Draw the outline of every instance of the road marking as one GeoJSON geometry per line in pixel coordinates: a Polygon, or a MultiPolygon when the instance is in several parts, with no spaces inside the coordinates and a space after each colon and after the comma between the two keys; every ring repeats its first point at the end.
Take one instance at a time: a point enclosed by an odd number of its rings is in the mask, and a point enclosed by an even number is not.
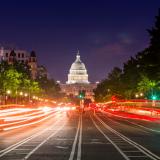
{"type": "Polygon", "coordinates": [[[60,141],[73,141],[75,139],[71,138],[57,138],[53,140],[60,141]]]}
{"type": "Polygon", "coordinates": [[[28,149],[24,148],[26,149],[13,149],[16,151],[23,151],[30,150],[32,149],[28,149]]]}
{"type": "Polygon", "coordinates": [[[37,137],[42,134],[48,130],[48,128],[50,128],[54,127],[54,125],[58,123],[62,118],[58,120],[57,120],[52,127],[49,127],[45,129],[41,132],[35,134],[26,138],[19,142],[8,147],[7,148],[0,151],[1,155],[0,153],[0,157],[4,156],[4,155],[13,150],[17,148],[23,144],[29,141],[30,140],[31,140],[37,137]]]}
{"type": "Polygon", "coordinates": [[[127,156],[130,157],[138,158],[141,157],[148,157],[146,156],[127,156]]]}
{"type": "Polygon", "coordinates": [[[99,141],[95,142],[85,143],[86,144],[112,144],[110,143],[98,142],[99,141]]]}
{"type": "Polygon", "coordinates": [[[68,147],[62,146],[56,146],[56,148],[63,149],[68,149],[68,147]]]}
{"type": "Polygon", "coordinates": [[[108,125],[101,119],[96,115],[95,114],[96,119],[107,129],[111,131],[113,133],[120,137],[125,141],[129,143],[130,145],[135,147],[136,148],[144,154],[149,157],[153,160],[158,160],[156,159],[160,160],[160,157],[155,154],[146,148],[139,144],[133,141],[119,132],[115,130],[108,125]]]}
{"type": "MultiPolygon", "coordinates": [[[[37,145],[34,144],[24,144],[26,145],[22,145],[26,147],[31,146],[32,147],[37,145]]],[[[15,149],[14,148],[14,150],[15,150],[15,149]]]]}
{"type": "MultiPolygon", "coordinates": [[[[128,122],[137,126],[145,129],[150,131],[160,133],[160,131],[159,130],[151,129],[142,125],[136,124],[138,123],[131,122],[127,120],[125,120],[126,118],[119,116],[117,116],[113,114],[109,113],[109,114],[113,115],[113,116],[122,118],[122,120],[128,122]]],[[[111,122],[112,121],[116,123],[118,123],[120,122],[114,121],[113,120],[109,118],[111,122]]],[[[107,114],[108,114],[108,113],[102,112],[100,113],[107,114]]],[[[143,130],[144,132],[148,133],[150,132],[147,132],[143,130]]],[[[142,121],[144,121],[143,119],[142,121]]],[[[147,120],[147,122],[148,122],[148,121],[147,120]]]]}
{"type": "Polygon", "coordinates": [[[81,160],[81,153],[82,139],[82,115],[80,115],[78,125],[77,130],[74,141],[72,147],[72,149],[70,155],[69,160],[73,160],[74,158],[76,148],[77,140],[78,142],[78,147],[77,156],[77,160],[81,160]]]}
{"type": "Polygon", "coordinates": [[[130,160],[123,152],[110,138],[105,134],[95,122],[91,116],[90,116],[92,121],[95,126],[106,139],[114,146],[119,153],[123,156],[125,160],[130,160]]]}
{"type": "MultiPolygon", "coordinates": [[[[108,117],[107,117],[110,122],[111,120],[111,122],[123,125],[127,125],[125,124],[121,124],[123,123],[117,122],[117,121],[112,119],[108,117]]],[[[150,133],[145,130],[139,129],[141,128],[135,128],[138,129],[145,133],[149,134],[150,133]]],[[[121,120],[129,122],[130,121],[125,120],[125,119],[120,117],[121,119],[121,120]]],[[[101,112],[101,113],[106,114],[106,113],[101,112]]],[[[117,117],[116,115],[115,117],[117,117]]],[[[114,116],[114,115],[113,114],[113,116],[114,116]]],[[[106,117],[105,116],[105,118],[106,118],[106,117]]]]}
{"type": "Polygon", "coordinates": [[[61,127],[57,128],[59,129],[57,130],[49,136],[43,141],[38,145],[30,152],[24,157],[24,160],[27,160],[34,152],[35,154],[35,150],[36,151],[43,145],[52,137],[58,133],[59,131],[63,129],[66,123],[64,123],[61,127]]]}
{"type": "MultiPolygon", "coordinates": [[[[41,122],[53,116],[52,114],[50,115],[49,115],[46,117],[37,121],[32,122],[25,124],[23,124],[16,126],[9,127],[3,128],[3,131],[6,131],[15,129],[24,127],[33,125],[34,124],[40,123],[41,122]]],[[[27,119],[26,121],[28,121],[27,119]]]]}
{"type": "MultiPolygon", "coordinates": [[[[11,148],[23,142],[23,141],[27,141],[26,140],[31,138],[37,135],[39,135],[39,134],[44,132],[48,130],[50,127],[47,128],[42,131],[43,132],[37,133],[24,139],[20,141],[19,142],[12,145],[2,150],[0,150],[0,153],[2,153],[11,148]]],[[[54,118],[58,117],[60,116],[57,116],[54,118]]],[[[55,115],[54,113],[53,115],[55,115]]]]}
{"type": "Polygon", "coordinates": [[[130,151],[122,151],[125,152],[129,152],[127,153],[134,152],[141,152],[139,150],[135,151],[137,150],[134,151],[134,150],[130,151]]]}
{"type": "Polygon", "coordinates": [[[126,121],[137,126],[145,129],[150,131],[160,133],[160,131],[158,130],[152,129],[139,124],[132,122],[131,122],[127,120],[126,121]]]}
{"type": "Polygon", "coordinates": [[[80,120],[81,124],[80,122],[80,127],[79,140],[78,147],[77,160],[81,160],[81,151],[82,137],[82,115],[80,116],[80,120]]]}
{"type": "Polygon", "coordinates": [[[74,141],[72,147],[72,149],[70,155],[69,160],[73,160],[75,152],[76,145],[77,143],[78,135],[80,127],[80,118],[79,116],[79,120],[77,129],[74,141]]]}

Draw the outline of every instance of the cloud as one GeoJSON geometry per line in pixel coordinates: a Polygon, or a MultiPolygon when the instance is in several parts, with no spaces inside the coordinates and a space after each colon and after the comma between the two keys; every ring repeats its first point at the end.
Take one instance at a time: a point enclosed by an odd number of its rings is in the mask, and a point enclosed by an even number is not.
{"type": "Polygon", "coordinates": [[[122,55],[126,54],[127,48],[126,46],[119,43],[109,43],[111,44],[107,44],[102,47],[96,49],[95,52],[96,55],[100,55],[103,56],[108,55],[109,57],[113,55],[124,56],[122,55]]]}

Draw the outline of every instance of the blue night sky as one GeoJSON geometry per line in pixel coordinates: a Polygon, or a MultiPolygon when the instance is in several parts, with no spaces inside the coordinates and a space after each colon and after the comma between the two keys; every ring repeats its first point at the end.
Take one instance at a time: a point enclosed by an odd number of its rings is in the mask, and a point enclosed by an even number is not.
{"type": "Polygon", "coordinates": [[[105,78],[108,72],[115,66],[121,66],[131,55],[135,55],[137,52],[143,50],[148,45],[149,39],[146,29],[151,28],[153,25],[160,6],[160,0],[104,0],[106,1],[98,0],[76,0],[72,1],[68,0],[51,0],[53,1],[45,0],[20,0],[22,1],[14,0],[6,0],[0,2],[0,44],[4,46],[9,46],[27,50],[30,51],[35,50],[37,54],[39,63],[46,66],[51,76],[56,80],[60,80],[64,83],[67,79],[67,75],[71,64],[75,59],[75,56],[78,48],[80,50],[81,58],[88,70],[89,76],[89,80],[93,82],[105,78]]]}

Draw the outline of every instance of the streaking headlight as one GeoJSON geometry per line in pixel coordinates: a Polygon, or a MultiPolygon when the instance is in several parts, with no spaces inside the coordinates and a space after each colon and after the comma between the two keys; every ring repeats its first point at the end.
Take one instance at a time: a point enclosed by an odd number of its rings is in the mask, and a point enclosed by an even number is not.
{"type": "Polygon", "coordinates": [[[43,107],[42,109],[45,113],[51,111],[51,108],[49,107],[43,107]]]}
{"type": "Polygon", "coordinates": [[[75,110],[77,108],[75,107],[71,107],[71,110],[75,110]]]}

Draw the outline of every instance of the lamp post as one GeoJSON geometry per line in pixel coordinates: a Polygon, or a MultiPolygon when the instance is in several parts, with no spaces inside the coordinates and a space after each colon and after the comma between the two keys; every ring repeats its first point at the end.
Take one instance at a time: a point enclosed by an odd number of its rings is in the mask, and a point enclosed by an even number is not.
{"type": "Polygon", "coordinates": [[[26,104],[28,100],[28,98],[27,100],[28,94],[29,93],[24,93],[25,98],[26,100],[26,104]]]}
{"type": "Polygon", "coordinates": [[[135,94],[135,98],[139,98],[144,96],[144,93],[140,92],[142,93],[137,93],[135,94]]]}
{"type": "Polygon", "coordinates": [[[22,91],[19,93],[20,97],[20,104],[22,101],[23,91],[22,93],[22,91]]]}
{"type": "Polygon", "coordinates": [[[8,95],[5,95],[5,105],[7,102],[8,97],[11,93],[11,90],[7,90],[6,93],[8,95]]]}

